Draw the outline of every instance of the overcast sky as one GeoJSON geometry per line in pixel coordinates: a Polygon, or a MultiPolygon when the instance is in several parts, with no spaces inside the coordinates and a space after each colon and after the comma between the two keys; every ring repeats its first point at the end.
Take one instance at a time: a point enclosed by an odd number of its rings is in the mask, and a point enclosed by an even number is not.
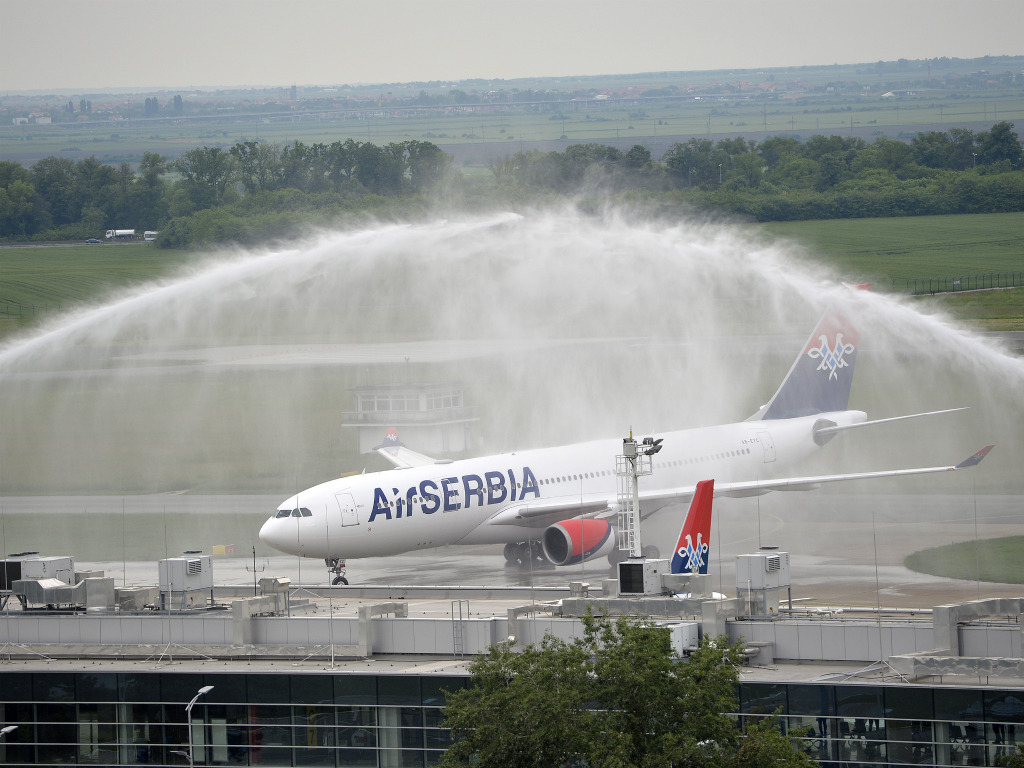
{"type": "Polygon", "coordinates": [[[942,57],[1024,54],[1024,0],[733,0],[273,0],[0,0],[0,93],[36,89],[82,91],[110,88],[171,88],[252,85],[317,85],[598,74],[812,65],[942,57]]]}

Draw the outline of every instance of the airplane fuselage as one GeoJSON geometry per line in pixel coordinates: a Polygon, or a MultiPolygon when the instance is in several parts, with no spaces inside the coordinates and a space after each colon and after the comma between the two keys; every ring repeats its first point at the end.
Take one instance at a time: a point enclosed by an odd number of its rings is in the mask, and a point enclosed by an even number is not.
{"type": "MultiPolygon", "coordinates": [[[[546,522],[531,528],[524,517],[508,513],[548,504],[592,510],[602,499],[614,502],[620,484],[615,473],[616,457],[622,453],[622,440],[608,439],[344,477],[317,485],[284,501],[259,532],[261,540],[280,551],[308,557],[348,559],[387,555],[451,544],[484,544],[514,542],[540,538],[546,522]]],[[[789,419],[750,421],[657,434],[664,439],[661,452],[653,458],[653,473],[641,480],[644,492],[690,486],[711,477],[723,483],[770,477],[819,450],[821,441],[815,442],[813,428],[823,422],[842,425],[863,422],[867,416],[862,411],[843,411],[789,419]]],[[[650,514],[668,501],[641,502],[642,514],[650,514]]]]}

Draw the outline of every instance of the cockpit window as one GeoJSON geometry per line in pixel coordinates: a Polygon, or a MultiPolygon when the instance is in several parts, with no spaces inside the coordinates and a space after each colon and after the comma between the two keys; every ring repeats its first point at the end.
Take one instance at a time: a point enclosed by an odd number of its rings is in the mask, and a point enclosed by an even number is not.
{"type": "Polygon", "coordinates": [[[307,508],[296,508],[292,509],[281,509],[276,512],[275,518],[298,517],[312,517],[312,512],[307,508]]]}

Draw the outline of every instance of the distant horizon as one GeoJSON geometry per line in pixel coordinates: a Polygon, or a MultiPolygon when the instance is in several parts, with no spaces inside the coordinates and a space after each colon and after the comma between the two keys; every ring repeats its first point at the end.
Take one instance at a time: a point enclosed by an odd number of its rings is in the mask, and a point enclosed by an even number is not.
{"type": "Polygon", "coordinates": [[[732,0],[727,9],[696,0],[636,0],[627,4],[605,0],[518,0],[508,6],[474,0],[389,0],[367,4],[317,0],[154,0],[107,0],[98,4],[75,0],[0,0],[0,91],[13,94],[281,88],[300,85],[388,84],[587,77],[621,73],[733,71],[944,58],[959,59],[1017,55],[1024,22],[1024,4],[1016,0],[975,0],[967,14],[959,0],[858,0],[854,3],[819,0],[732,0]]]}
{"type": "Polygon", "coordinates": [[[639,77],[651,75],[706,74],[718,72],[738,74],[782,70],[817,69],[870,66],[880,63],[893,63],[903,60],[910,62],[955,61],[971,61],[1006,58],[1024,58],[1024,52],[1008,54],[986,54],[968,57],[938,56],[913,59],[904,58],[873,61],[853,61],[836,63],[697,69],[663,70],[638,70],[634,72],[607,72],[592,74],[534,75],[519,77],[467,77],[459,79],[446,79],[369,82],[303,83],[274,84],[270,83],[208,84],[181,86],[159,85],[133,86],[43,88],[18,90],[10,89],[0,92],[0,97],[41,95],[74,96],[136,94],[262,90],[286,90],[292,88],[332,89],[407,86],[438,83],[456,86],[472,81],[500,83],[536,80],[572,80],[639,77]]]}

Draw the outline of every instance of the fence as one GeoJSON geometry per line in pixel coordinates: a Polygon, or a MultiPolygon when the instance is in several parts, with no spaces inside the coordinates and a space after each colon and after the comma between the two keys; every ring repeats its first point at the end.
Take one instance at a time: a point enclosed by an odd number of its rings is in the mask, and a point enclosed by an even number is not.
{"type": "MultiPolygon", "coordinates": [[[[929,294],[978,290],[1024,286],[1024,271],[1014,271],[943,277],[906,279],[905,292],[912,295],[929,294]]],[[[898,291],[898,280],[893,278],[893,290],[898,291]]]]}

